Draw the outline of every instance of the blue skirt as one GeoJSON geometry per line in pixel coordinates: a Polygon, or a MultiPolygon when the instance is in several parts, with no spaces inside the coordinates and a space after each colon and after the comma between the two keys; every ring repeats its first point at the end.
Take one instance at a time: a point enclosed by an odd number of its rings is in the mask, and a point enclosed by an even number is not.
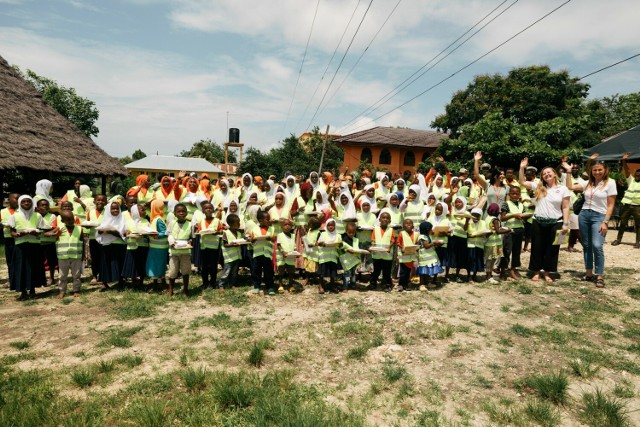
{"type": "Polygon", "coordinates": [[[418,267],[417,272],[418,276],[434,276],[438,274],[444,273],[444,271],[440,263],[437,263],[431,266],[422,266],[418,267]]]}
{"type": "Polygon", "coordinates": [[[484,250],[480,248],[474,247],[472,248],[468,248],[468,253],[469,267],[468,271],[471,273],[484,272],[484,250]]]}
{"type": "Polygon", "coordinates": [[[164,278],[167,269],[168,257],[168,249],[154,248],[149,248],[146,265],[146,276],[152,278],[164,278]]]}
{"type": "Polygon", "coordinates": [[[144,278],[146,275],[146,262],[149,249],[148,247],[139,247],[134,250],[127,250],[126,252],[124,264],[122,272],[122,276],[129,279],[144,278]]]}

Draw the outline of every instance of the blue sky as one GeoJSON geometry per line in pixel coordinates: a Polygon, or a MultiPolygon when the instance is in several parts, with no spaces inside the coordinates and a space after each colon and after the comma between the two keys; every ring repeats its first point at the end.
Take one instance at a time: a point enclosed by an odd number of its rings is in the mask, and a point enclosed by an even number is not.
{"type": "MultiPolygon", "coordinates": [[[[441,81],[561,4],[566,0],[465,0],[365,0],[320,0],[298,86],[293,94],[318,0],[0,0],[0,54],[9,62],[75,88],[79,94],[95,101],[100,112],[98,144],[114,157],[128,155],[139,148],[147,153],[176,154],[204,137],[223,143],[227,138],[227,112],[229,126],[240,128],[242,142],[266,151],[291,133],[300,134],[313,125],[342,134],[375,126],[403,126],[426,130],[456,91],[465,87],[476,74],[503,73],[514,67],[545,63],[555,70],[566,69],[578,77],[640,52],[640,2],[633,0],[573,0],[501,48],[410,103],[389,113],[395,107],[441,81]],[[365,111],[492,10],[498,8],[483,24],[508,7],[512,6],[399,95],[372,112],[365,111]],[[363,22],[332,85],[328,85],[360,22],[363,22]],[[330,64],[329,60],[344,32],[344,38],[330,64]],[[369,45],[355,69],[354,64],[369,45]],[[328,86],[324,104],[319,103],[328,86]]],[[[591,86],[590,98],[640,91],[640,57],[586,79],[591,86]]]]}

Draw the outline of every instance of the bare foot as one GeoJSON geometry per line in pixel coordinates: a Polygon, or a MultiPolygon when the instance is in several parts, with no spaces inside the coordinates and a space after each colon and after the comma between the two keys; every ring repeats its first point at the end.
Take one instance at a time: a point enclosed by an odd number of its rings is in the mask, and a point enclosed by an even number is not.
{"type": "Polygon", "coordinates": [[[545,282],[548,284],[553,283],[553,279],[547,274],[545,274],[545,282]]]}
{"type": "Polygon", "coordinates": [[[540,276],[539,274],[535,274],[532,278],[531,280],[535,282],[539,282],[540,280],[540,276]]]}

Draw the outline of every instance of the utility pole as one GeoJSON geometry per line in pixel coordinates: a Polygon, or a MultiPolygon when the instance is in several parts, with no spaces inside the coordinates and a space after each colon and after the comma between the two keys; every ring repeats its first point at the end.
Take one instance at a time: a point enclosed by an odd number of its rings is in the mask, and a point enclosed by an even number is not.
{"type": "Polygon", "coordinates": [[[330,126],[331,125],[327,125],[325,136],[325,139],[323,145],[318,173],[319,174],[321,173],[322,169],[323,161],[326,149],[326,147],[328,139],[328,134],[330,126]]]}

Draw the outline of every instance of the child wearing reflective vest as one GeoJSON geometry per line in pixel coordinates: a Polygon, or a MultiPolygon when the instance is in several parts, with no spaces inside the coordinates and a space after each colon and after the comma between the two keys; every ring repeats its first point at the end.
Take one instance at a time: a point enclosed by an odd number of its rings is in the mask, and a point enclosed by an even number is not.
{"type": "Polygon", "coordinates": [[[96,240],[97,232],[95,228],[101,224],[104,218],[104,208],[107,203],[107,199],[105,195],[97,195],[95,198],[95,208],[88,211],[86,217],[86,221],[94,224],[94,228],[83,228],[83,232],[88,235],[89,243],[89,256],[91,265],[92,277],[91,283],[97,283],[100,270],[100,263],[102,256],[102,247],[96,240]]]}
{"type": "Polygon", "coordinates": [[[164,216],[164,204],[162,200],[153,200],[151,203],[150,228],[158,234],[149,236],[149,250],[146,263],[146,276],[153,279],[155,284],[159,278],[164,282],[164,277],[166,272],[169,246],[167,235],[167,228],[164,216]]]}
{"type": "Polygon", "coordinates": [[[12,236],[15,241],[13,257],[13,281],[10,285],[10,289],[21,293],[19,300],[27,299],[28,295],[35,295],[35,288],[41,286],[44,279],[43,263],[42,254],[39,242],[39,228],[43,225],[41,215],[34,210],[33,199],[27,195],[23,195],[18,198],[18,208],[11,217],[7,219],[6,225],[10,227],[12,236]]]}
{"type": "Polygon", "coordinates": [[[19,193],[10,193],[8,196],[8,207],[1,210],[0,213],[0,220],[2,223],[4,241],[5,257],[6,264],[8,268],[8,276],[10,285],[13,281],[13,263],[12,265],[13,252],[15,245],[15,240],[11,234],[11,228],[7,225],[9,220],[18,208],[18,201],[19,193]]]}
{"type": "Polygon", "coordinates": [[[329,278],[329,285],[333,290],[335,287],[335,281],[337,276],[338,264],[338,246],[341,246],[341,237],[336,230],[336,222],[332,217],[325,222],[325,231],[320,234],[317,242],[318,250],[319,268],[320,278],[319,293],[324,293],[324,278],[329,278]]]}
{"type": "Polygon", "coordinates": [[[269,213],[262,210],[257,210],[257,216],[258,224],[254,225],[250,233],[250,238],[253,245],[253,263],[252,270],[253,294],[259,294],[261,283],[265,284],[268,295],[275,295],[274,282],[274,268],[272,259],[274,250],[274,242],[276,239],[273,228],[270,223],[270,217],[269,213]]]}
{"type": "Polygon", "coordinates": [[[72,211],[66,210],[61,212],[58,225],[55,234],[57,236],[56,247],[59,269],[59,293],[58,298],[64,298],[66,293],[69,273],[71,273],[72,284],[74,297],[78,297],[80,292],[82,268],[83,240],[83,231],[81,226],[75,224],[75,218],[72,211]]]}
{"type": "Polygon", "coordinates": [[[342,291],[346,292],[350,289],[355,289],[356,283],[356,269],[362,260],[360,254],[353,252],[360,249],[359,246],[359,240],[356,236],[356,231],[357,227],[355,222],[345,222],[345,233],[341,235],[342,243],[342,247],[340,253],[339,260],[343,270],[343,284],[342,291]]]}
{"type": "Polygon", "coordinates": [[[36,210],[42,216],[44,233],[40,236],[40,243],[44,260],[43,270],[49,272],[49,278],[47,281],[47,286],[52,286],[55,279],[55,273],[58,268],[58,259],[56,253],[56,235],[50,231],[54,228],[53,222],[58,218],[49,211],[49,201],[45,199],[39,199],[36,205],[36,210]]]}
{"type": "Polygon", "coordinates": [[[430,233],[433,227],[430,222],[422,221],[419,227],[420,234],[418,238],[418,243],[419,247],[418,254],[418,267],[417,272],[420,278],[420,290],[425,291],[429,287],[435,287],[437,275],[443,272],[436,250],[437,247],[443,245],[442,240],[432,240],[430,233]]]}
{"type": "Polygon", "coordinates": [[[295,252],[295,236],[293,232],[293,221],[286,219],[281,222],[282,231],[277,236],[276,242],[277,246],[276,257],[276,263],[279,273],[279,286],[278,291],[283,294],[284,290],[283,283],[285,274],[288,279],[289,292],[293,293],[297,291],[294,282],[294,276],[296,261],[296,256],[291,256],[290,254],[295,252]]]}
{"type": "Polygon", "coordinates": [[[525,215],[525,207],[521,200],[521,189],[518,187],[510,187],[509,196],[509,200],[502,204],[500,219],[512,232],[504,235],[503,240],[503,256],[500,262],[500,266],[502,270],[501,279],[505,279],[510,266],[510,277],[516,280],[520,279],[517,269],[522,265],[520,260],[525,227],[524,222],[523,215],[525,215]]]}
{"type": "Polygon", "coordinates": [[[382,273],[382,281],[386,291],[390,291],[393,286],[391,276],[392,258],[393,260],[392,249],[394,243],[393,230],[389,225],[391,221],[391,216],[387,211],[382,211],[379,217],[379,225],[374,227],[371,238],[372,242],[372,246],[373,272],[371,278],[370,285],[371,289],[377,288],[377,281],[382,273]]]}
{"type": "Polygon", "coordinates": [[[101,245],[101,256],[99,277],[102,284],[101,292],[111,289],[107,283],[114,282],[118,282],[119,287],[124,286],[124,280],[122,276],[122,271],[126,254],[126,222],[118,202],[110,202],[106,207],[102,223],[97,229],[96,241],[101,245]]]}
{"type": "Polygon", "coordinates": [[[240,229],[241,220],[238,215],[232,213],[226,216],[226,223],[228,228],[223,231],[222,238],[223,247],[222,251],[224,262],[223,270],[217,287],[222,291],[229,286],[235,286],[238,272],[242,256],[241,251],[241,246],[232,241],[242,239],[243,235],[240,229]]]}
{"type": "Polygon", "coordinates": [[[454,200],[451,216],[451,223],[453,227],[452,235],[448,239],[447,243],[448,247],[446,252],[447,256],[446,261],[443,262],[446,267],[445,279],[448,279],[450,268],[455,268],[455,281],[459,283],[463,282],[460,272],[461,268],[467,270],[467,282],[469,275],[469,266],[467,242],[467,233],[466,229],[470,220],[466,208],[467,202],[465,198],[457,195],[454,200]]]}
{"type": "Polygon", "coordinates": [[[319,256],[318,247],[316,246],[320,233],[320,223],[319,219],[315,217],[309,218],[306,234],[303,236],[304,250],[304,264],[307,280],[307,284],[312,285],[317,277],[319,256]]]}
{"type": "Polygon", "coordinates": [[[473,219],[465,223],[465,228],[468,237],[467,241],[469,268],[468,270],[467,281],[469,281],[469,276],[471,273],[473,281],[477,281],[477,273],[483,271],[484,271],[484,250],[485,238],[483,234],[487,229],[486,224],[481,218],[483,213],[481,209],[477,208],[472,208],[471,213],[473,219]]]}
{"type": "MultiPolygon", "coordinates": [[[[506,229],[502,229],[501,221],[497,218],[500,213],[500,206],[496,203],[491,203],[487,209],[487,216],[485,220],[485,227],[491,232],[486,239],[484,247],[485,267],[485,271],[487,282],[493,284],[499,283],[492,277],[494,268],[503,255],[503,236],[506,232],[506,229]]],[[[504,274],[501,267],[498,267],[500,272],[500,276],[503,278],[504,274]]]]}
{"type": "MultiPolygon", "coordinates": [[[[203,212],[203,216],[197,224],[198,232],[200,236],[200,262],[202,282],[203,289],[214,288],[217,280],[218,266],[220,251],[220,236],[223,229],[221,221],[214,214],[214,206],[208,202],[202,202],[201,205],[203,212]]],[[[227,263],[226,257],[223,262],[227,263]]]]}
{"type": "MultiPolygon", "coordinates": [[[[169,270],[168,277],[169,281],[168,290],[168,294],[172,296],[176,278],[181,274],[183,279],[183,294],[188,297],[189,277],[191,270],[191,250],[192,228],[191,223],[187,220],[188,210],[184,204],[178,202],[174,209],[174,213],[176,220],[172,222],[167,232],[169,247],[169,270]]],[[[216,237],[219,242],[219,236],[216,237]]]]}
{"type": "MultiPolygon", "coordinates": [[[[122,275],[126,279],[131,279],[133,284],[137,284],[142,287],[146,273],[145,269],[149,248],[149,240],[147,236],[140,233],[142,229],[150,229],[150,224],[146,216],[146,210],[144,205],[133,204],[129,208],[129,212],[124,212],[127,231],[126,241],[127,247],[122,275]]],[[[128,196],[128,199],[133,196],[128,196]]]]}
{"type": "MultiPolygon", "coordinates": [[[[360,205],[361,210],[357,214],[357,235],[359,242],[360,248],[367,251],[371,245],[371,241],[372,231],[375,227],[377,218],[371,211],[372,206],[370,201],[366,200],[363,200],[360,205]]],[[[371,272],[372,270],[372,259],[371,254],[367,254],[362,257],[363,259],[361,266],[359,267],[360,273],[371,272]]]]}
{"type": "Polygon", "coordinates": [[[397,240],[397,245],[399,250],[398,254],[399,272],[399,278],[398,291],[402,292],[403,290],[408,289],[411,273],[415,263],[418,261],[418,251],[413,251],[411,252],[407,250],[407,246],[416,246],[420,234],[414,231],[413,219],[408,218],[403,221],[403,229],[399,234],[397,240]]]}

